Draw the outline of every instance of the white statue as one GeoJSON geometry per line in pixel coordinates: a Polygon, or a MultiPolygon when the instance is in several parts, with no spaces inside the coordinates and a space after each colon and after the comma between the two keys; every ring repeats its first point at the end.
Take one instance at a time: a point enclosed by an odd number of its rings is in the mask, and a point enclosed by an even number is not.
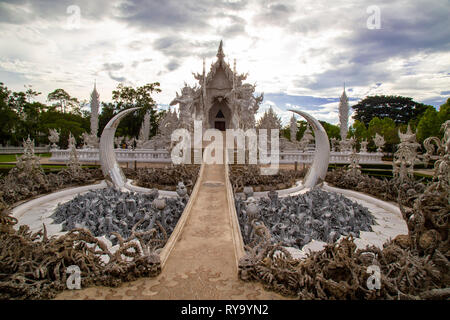
{"type": "Polygon", "coordinates": [[[300,141],[300,149],[304,151],[306,150],[306,149],[315,139],[313,135],[309,124],[307,124],[307,127],[300,141]]]}
{"type": "Polygon", "coordinates": [[[364,139],[365,140],[362,140],[360,144],[361,144],[360,152],[363,153],[367,153],[367,149],[368,141],[364,139]]]}
{"type": "Polygon", "coordinates": [[[144,116],[144,117],[139,134],[139,135],[138,139],[142,141],[142,143],[147,141],[149,140],[150,128],[150,118],[151,116],[150,111],[147,111],[144,116]]]}
{"type": "Polygon", "coordinates": [[[194,111],[194,106],[197,94],[196,89],[190,87],[185,84],[185,86],[182,90],[180,95],[176,92],[176,98],[170,102],[170,106],[174,105],[179,104],[179,116],[181,124],[181,127],[186,129],[191,130],[193,119],[194,111]]]}
{"type": "Polygon", "coordinates": [[[58,145],[57,144],[59,141],[60,136],[60,132],[56,129],[49,129],[49,134],[50,134],[48,138],[52,145],[51,144],[52,149],[58,149],[58,145]]]}
{"type": "Polygon", "coordinates": [[[384,146],[385,142],[384,138],[382,136],[377,133],[375,135],[374,142],[377,147],[377,152],[382,152],[382,147],[384,146]]]}
{"type": "Polygon", "coordinates": [[[407,130],[405,134],[401,133],[399,129],[398,134],[401,142],[398,146],[398,150],[394,153],[393,168],[393,174],[394,178],[398,178],[402,181],[408,178],[414,179],[414,165],[417,159],[417,150],[420,146],[415,139],[416,135],[412,133],[409,124],[407,130]]]}
{"type": "Polygon", "coordinates": [[[296,137],[298,130],[297,124],[297,120],[295,118],[294,114],[293,114],[290,121],[290,141],[292,142],[297,141],[296,137]]]}
{"type": "Polygon", "coordinates": [[[75,137],[70,133],[72,132],[69,132],[68,145],[68,149],[72,149],[72,147],[76,148],[76,141],[75,137]]]}

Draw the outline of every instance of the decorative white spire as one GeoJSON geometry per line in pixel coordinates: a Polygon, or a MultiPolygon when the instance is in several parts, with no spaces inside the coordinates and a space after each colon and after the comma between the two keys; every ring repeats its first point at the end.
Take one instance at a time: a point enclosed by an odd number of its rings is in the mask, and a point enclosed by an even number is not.
{"type": "Polygon", "coordinates": [[[90,106],[91,110],[91,117],[90,122],[91,134],[95,136],[97,136],[98,130],[98,118],[100,102],[99,99],[99,95],[96,89],[96,80],[94,83],[94,88],[91,94],[90,106]]]}
{"type": "Polygon", "coordinates": [[[290,141],[292,142],[296,141],[296,136],[298,131],[297,122],[296,118],[295,118],[294,114],[293,114],[290,121],[290,141]]]}
{"type": "Polygon", "coordinates": [[[346,94],[345,87],[345,82],[343,92],[340,98],[339,109],[339,113],[340,131],[341,139],[344,140],[346,139],[348,131],[348,127],[349,109],[348,98],[346,94]]]}

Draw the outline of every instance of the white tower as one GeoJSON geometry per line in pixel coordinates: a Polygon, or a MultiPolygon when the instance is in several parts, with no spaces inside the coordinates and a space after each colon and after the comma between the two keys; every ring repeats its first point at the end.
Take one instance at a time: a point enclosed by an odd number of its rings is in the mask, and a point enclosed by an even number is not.
{"type": "Polygon", "coordinates": [[[291,120],[290,121],[290,141],[292,142],[296,141],[296,136],[298,131],[297,122],[296,118],[295,117],[293,113],[291,120]]]}
{"type": "Polygon", "coordinates": [[[99,95],[96,89],[96,83],[94,83],[94,88],[91,94],[90,106],[91,110],[90,126],[91,130],[91,135],[97,137],[98,131],[98,118],[100,101],[99,100],[99,95]]]}
{"type": "Polygon", "coordinates": [[[348,131],[348,127],[349,109],[348,98],[346,94],[345,87],[345,82],[344,85],[344,89],[342,94],[340,98],[339,109],[339,113],[340,131],[341,139],[344,140],[346,139],[348,131]]]}

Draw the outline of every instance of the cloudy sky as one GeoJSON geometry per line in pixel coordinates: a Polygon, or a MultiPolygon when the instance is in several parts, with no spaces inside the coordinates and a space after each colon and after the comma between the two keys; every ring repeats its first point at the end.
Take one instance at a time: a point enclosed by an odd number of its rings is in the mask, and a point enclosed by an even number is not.
{"type": "Polygon", "coordinates": [[[62,88],[81,100],[88,99],[95,79],[102,101],[111,101],[111,91],[122,81],[125,85],[138,86],[157,81],[161,83],[162,92],[155,97],[160,105],[167,105],[184,83],[196,84],[191,72],[202,72],[202,58],[206,58],[207,68],[214,61],[219,42],[223,38],[225,54],[230,63],[236,58],[238,73],[249,72],[248,82],[257,84],[257,91],[266,93],[261,112],[272,105],[285,121],[291,116],[285,110],[291,107],[299,107],[322,120],[337,124],[337,107],[344,81],[351,105],[367,95],[378,94],[410,96],[415,100],[439,107],[450,95],[450,0],[362,1],[358,0],[338,1],[313,0],[303,1],[230,0],[79,0],[60,1],[40,0],[0,1],[0,80],[13,90],[24,90],[24,85],[31,85],[42,94],[41,101],[45,101],[47,94],[57,88],[62,88]]]}

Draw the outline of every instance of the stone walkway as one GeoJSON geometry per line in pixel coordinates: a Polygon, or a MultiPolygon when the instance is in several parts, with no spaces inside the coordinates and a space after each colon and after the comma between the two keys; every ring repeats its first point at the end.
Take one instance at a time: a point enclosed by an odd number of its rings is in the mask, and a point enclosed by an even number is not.
{"type": "Polygon", "coordinates": [[[202,180],[197,182],[201,184],[190,214],[180,236],[165,265],[160,275],[154,278],[144,278],[124,284],[117,288],[99,287],[92,287],[80,290],[66,290],[58,295],[55,299],[202,299],[282,299],[285,298],[275,293],[264,290],[260,284],[244,282],[238,279],[230,216],[226,195],[225,174],[225,165],[206,165],[202,180]]]}

